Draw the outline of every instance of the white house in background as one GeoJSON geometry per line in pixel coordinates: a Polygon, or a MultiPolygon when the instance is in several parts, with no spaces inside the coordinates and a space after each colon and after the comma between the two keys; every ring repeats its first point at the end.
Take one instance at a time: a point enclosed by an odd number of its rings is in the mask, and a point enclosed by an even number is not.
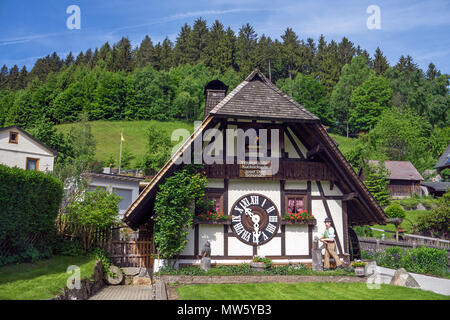
{"type": "Polygon", "coordinates": [[[101,173],[89,173],[88,176],[89,190],[94,190],[98,187],[105,189],[118,195],[123,198],[119,204],[119,215],[121,219],[124,213],[130,204],[134,202],[137,198],[139,194],[139,184],[144,178],[129,176],[115,174],[101,173]]]}
{"type": "Polygon", "coordinates": [[[8,127],[0,128],[0,163],[12,167],[17,167],[28,170],[49,171],[53,171],[54,161],[58,153],[31,135],[18,126],[10,126],[8,127]]]}

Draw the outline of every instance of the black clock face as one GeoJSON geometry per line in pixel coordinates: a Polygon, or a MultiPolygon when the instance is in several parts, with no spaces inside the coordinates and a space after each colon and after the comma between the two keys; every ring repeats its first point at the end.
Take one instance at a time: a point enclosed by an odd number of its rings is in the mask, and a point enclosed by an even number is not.
{"type": "Polygon", "coordinates": [[[232,220],[231,225],[232,230],[238,239],[247,244],[254,245],[260,245],[269,241],[277,232],[279,225],[279,216],[277,208],[271,200],[264,196],[259,194],[249,194],[242,197],[235,202],[231,209],[232,220]]]}

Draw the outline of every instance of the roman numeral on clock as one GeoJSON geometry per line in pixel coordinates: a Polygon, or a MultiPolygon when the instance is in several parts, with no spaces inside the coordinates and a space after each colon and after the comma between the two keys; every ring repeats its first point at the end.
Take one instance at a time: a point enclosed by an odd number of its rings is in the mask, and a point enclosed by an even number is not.
{"type": "Polygon", "coordinates": [[[249,241],[250,239],[251,233],[245,230],[244,231],[241,237],[246,241],[249,241]]]}
{"type": "Polygon", "coordinates": [[[266,232],[267,231],[272,234],[274,233],[276,229],[276,225],[274,225],[270,223],[269,223],[266,228],[266,232]]]}
{"type": "Polygon", "coordinates": [[[241,206],[244,207],[244,208],[249,206],[250,205],[250,201],[246,198],[245,198],[241,200],[241,206]]]}
{"type": "Polygon", "coordinates": [[[254,205],[258,205],[259,203],[259,196],[251,196],[251,204],[254,205]]]}
{"type": "Polygon", "coordinates": [[[232,222],[241,222],[241,215],[233,215],[232,218],[232,222]]]}
{"type": "Polygon", "coordinates": [[[269,216],[269,222],[275,222],[275,224],[278,220],[278,217],[276,216],[269,216]]]}
{"type": "Polygon", "coordinates": [[[276,207],[272,206],[271,207],[267,209],[267,213],[269,213],[275,210],[275,208],[276,207]]]}
{"type": "Polygon", "coordinates": [[[243,232],[245,231],[244,227],[240,221],[239,224],[238,222],[235,226],[234,224],[234,229],[238,236],[243,232]]]}

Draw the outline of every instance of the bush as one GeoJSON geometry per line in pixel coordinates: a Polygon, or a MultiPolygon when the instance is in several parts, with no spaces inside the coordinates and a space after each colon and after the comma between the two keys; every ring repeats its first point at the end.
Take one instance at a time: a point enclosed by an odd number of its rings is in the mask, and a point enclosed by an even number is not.
{"type": "Polygon", "coordinates": [[[405,198],[407,199],[402,199],[400,202],[402,206],[406,208],[408,210],[412,210],[416,209],[419,202],[417,199],[413,198],[405,198]]]}
{"type": "Polygon", "coordinates": [[[71,240],[62,238],[58,238],[53,246],[54,250],[54,254],[66,256],[78,256],[83,255],[85,254],[83,246],[80,240],[74,239],[71,240]]]}
{"type": "Polygon", "coordinates": [[[55,222],[61,202],[63,193],[63,186],[60,180],[50,174],[37,171],[28,171],[16,167],[12,168],[0,164],[0,244],[7,249],[0,252],[0,264],[16,262],[34,262],[40,259],[50,257],[52,253],[51,245],[56,233],[56,227],[55,222]]]}
{"type": "Polygon", "coordinates": [[[401,206],[401,205],[395,203],[390,205],[385,208],[385,213],[388,218],[405,218],[405,212],[401,206]]]}
{"type": "Polygon", "coordinates": [[[427,209],[431,209],[432,208],[434,203],[436,203],[433,200],[429,199],[422,199],[421,202],[423,206],[427,209]]]}
{"type": "Polygon", "coordinates": [[[450,220],[450,191],[447,191],[438,201],[438,205],[427,213],[419,217],[416,225],[417,231],[433,237],[442,237],[448,239],[450,236],[449,230],[450,220]]]}
{"type": "Polygon", "coordinates": [[[447,168],[445,169],[440,172],[440,174],[444,181],[449,182],[450,182],[450,168],[447,168]]]}
{"type": "Polygon", "coordinates": [[[353,227],[353,229],[358,236],[367,237],[373,237],[373,230],[368,226],[357,226],[353,227]]]}
{"type": "Polygon", "coordinates": [[[448,265],[447,254],[447,250],[423,247],[405,250],[405,249],[398,247],[390,247],[383,251],[367,250],[362,250],[362,258],[376,261],[377,265],[394,269],[403,268],[409,272],[438,275],[439,276],[448,276],[447,265],[448,265]]]}
{"type": "Polygon", "coordinates": [[[268,258],[264,257],[256,256],[254,256],[252,260],[254,262],[260,262],[265,263],[265,268],[267,269],[271,268],[272,264],[272,260],[268,258]]]}

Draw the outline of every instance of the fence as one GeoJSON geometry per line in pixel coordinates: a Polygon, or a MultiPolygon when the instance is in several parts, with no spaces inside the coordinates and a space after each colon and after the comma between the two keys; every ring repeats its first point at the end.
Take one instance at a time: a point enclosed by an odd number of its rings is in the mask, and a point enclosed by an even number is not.
{"type": "Polygon", "coordinates": [[[152,240],[111,240],[109,246],[109,251],[111,260],[113,264],[122,267],[143,267],[150,268],[153,262],[152,255],[153,252],[152,247],[152,240]]]}

